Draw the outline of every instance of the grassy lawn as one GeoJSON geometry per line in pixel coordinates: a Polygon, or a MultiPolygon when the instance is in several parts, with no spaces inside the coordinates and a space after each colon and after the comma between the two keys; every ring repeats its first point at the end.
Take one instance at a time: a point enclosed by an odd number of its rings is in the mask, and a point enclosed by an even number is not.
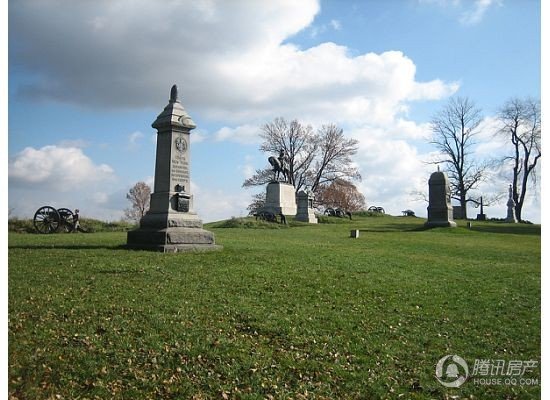
{"type": "MultiPolygon", "coordinates": [[[[239,398],[246,399],[425,398],[540,398],[539,385],[479,385],[470,380],[459,388],[445,388],[434,378],[437,360],[452,353],[463,357],[472,371],[475,359],[540,361],[540,226],[474,222],[473,228],[421,230],[423,219],[385,216],[359,218],[312,226],[300,225],[278,229],[221,228],[222,224],[210,225],[224,251],[211,253],[169,254],[123,250],[127,235],[121,232],[49,235],[9,234],[9,392],[13,399],[43,399],[239,398]],[[361,229],[359,239],[348,238],[350,229],[361,229]]],[[[524,376],[540,380],[540,367],[524,376]]]]}

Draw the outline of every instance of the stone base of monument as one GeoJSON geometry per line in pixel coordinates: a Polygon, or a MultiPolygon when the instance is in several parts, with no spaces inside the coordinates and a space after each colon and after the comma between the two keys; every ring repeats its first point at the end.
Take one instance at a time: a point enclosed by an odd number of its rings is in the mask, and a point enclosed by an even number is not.
{"type": "Polygon", "coordinates": [[[189,214],[185,215],[173,213],[148,213],[140,220],[140,228],[136,230],[127,232],[127,243],[126,247],[130,249],[140,249],[167,252],[196,251],[209,251],[222,249],[222,246],[216,245],[213,233],[202,228],[202,222],[195,214],[189,214]]]}
{"type": "Polygon", "coordinates": [[[457,227],[457,226],[456,222],[452,221],[429,221],[425,223],[424,226],[428,228],[441,227],[457,227]]]}
{"type": "Polygon", "coordinates": [[[452,207],[444,207],[428,207],[428,220],[425,224],[425,227],[431,228],[434,227],[457,227],[457,223],[453,221],[453,211],[452,207]]]}
{"type": "Polygon", "coordinates": [[[266,194],[266,201],[265,206],[261,209],[264,211],[268,211],[276,215],[282,214],[286,216],[292,216],[296,215],[297,210],[295,189],[293,185],[287,183],[277,182],[271,182],[267,185],[266,194]]]}
{"type": "Polygon", "coordinates": [[[480,214],[482,213],[478,214],[477,213],[476,220],[479,221],[486,221],[487,217],[486,219],[486,214],[480,214]]]}
{"type": "Polygon", "coordinates": [[[295,217],[296,222],[297,221],[309,223],[313,224],[317,224],[319,222],[318,221],[314,213],[297,213],[295,217]]]}

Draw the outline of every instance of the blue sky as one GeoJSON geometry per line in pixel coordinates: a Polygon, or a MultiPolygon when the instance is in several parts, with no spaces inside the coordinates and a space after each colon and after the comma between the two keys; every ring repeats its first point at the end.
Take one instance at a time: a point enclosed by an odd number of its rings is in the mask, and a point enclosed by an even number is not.
{"type": "MultiPolygon", "coordinates": [[[[423,164],[435,150],[427,144],[430,117],[453,95],[468,96],[482,108],[485,118],[476,156],[482,159],[501,154],[505,149],[492,138],[496,110],[512,96],[540,98],[541,82],[540,1],[525,0],[493,0],[287,1],[273,1],[268,4],[252,1],[157,2],[120,0],[85,2],[65,0],[22,0],[9,2],[9,124],[8,128],[9,206],[14,215],[31,216],[42,204],[81,209],[81,215],[117,221],[128,204],[124,195],[137,180],[152,183],[154,173],[155,131],[149,126],[167,103],[171,84],[179,84],[181,102],[198,126],[193,132],[191,174],[198,213],[206,222],[246,214],[246,206],[256,191],[241,189],[242,181],[256,169],[267,166],[266,155],[259,152],[258,127],[276,117],[297,118],[316,127],[331,121],[343,127],[347,136],[358,139],[361,146],[355,160],[364,178],[357,186],[366,195],[368,205],[378,205],[395,214],[408,207],[425,216],[426,205],[410,194],[416,190],[426,190],[426,181],[433,167],[423,164]]],[[[528,219],[540,222],[540,196],[530,197],[523,215],[528,219]]],[[[480,187],[480,195],[506,191],[507,183],[498,177],[480,187]]],[[[490,217],[505,217],[506,207],[505,202],[485,210],[490,217]]]]}

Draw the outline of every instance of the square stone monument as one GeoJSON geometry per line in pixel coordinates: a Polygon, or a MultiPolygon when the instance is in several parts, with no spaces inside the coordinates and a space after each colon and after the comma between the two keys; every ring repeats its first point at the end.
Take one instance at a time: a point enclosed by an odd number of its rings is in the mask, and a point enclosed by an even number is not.
{"type": "Polygon", "coordinates": [[[282,214],[286,216],[292,216],[296,215],[297,210],[295,189],[294,186],[288,183],[280,182],[271,182],[267,185],[266,192],[266,201],[262,210],[270,212],[276,215],[282,214]]]}
{"type": "Polygon", "coordinates": [[[457,226],[453,219],[453,208],[451,205],[451,196],[449,182],[447,175],[439,170],[431,174],[429,181],[429,205],[427,209],[428,213],[428,219],[424,226],[428,227],[455,227],[457,226]]]}
{"type": "Polygon", "coordinates": [[[149,211],[141,218],[139,229],[127,233],[127,248],[154,250],[166,252],[171,252],[197,250],[213,250],[222,248],[216,245],[213,233],[203,229],[202,222],[194,210],[190,184],[190,131],[196,127],[194,123],[178,100],[177,86],[173,85],[171,91],[169,103],[153,122],[152,127],[158,130],[157,141],[154,189],[151,198],[149,211]]]}
{"type": "Polygon", "coordinates": [[[314,199],[313,195],[305,191],[301,190],[297,195],[297,211],[296,215],[295,220],[305,222],[316,224],[318,221],[314,213],[313,204],[314,199]]]}

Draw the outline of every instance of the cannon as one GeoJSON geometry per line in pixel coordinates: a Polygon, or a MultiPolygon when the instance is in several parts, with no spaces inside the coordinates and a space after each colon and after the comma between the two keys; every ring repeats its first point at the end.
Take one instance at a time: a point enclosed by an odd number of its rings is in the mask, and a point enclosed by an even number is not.
{"type": "Polygon", "coordinates": [[[256,218],[257,219],[258,219],[269,222],[277,222],[277,218],[275,214],[269,211],[260,211],[259,213],[255,214],[256,218]]]}
{"type": "Polygon", "coordinates": [[[351,220],[351,213],[345,210],[340,208],[335,208],[329,207],[325,209],[324,214],[325,215],[329,216],[333,216],[341,218],[349,217],[351,220]]]}
{"type": "Polygon", "coordinates": [[[385,214],[385,211],[383,207],[372,206],[368,208],[368,211],[373,212],[384,214],[385,214]]]}
{"type": "Polygon", "coordinates": [[[66,208],[55,209],[54,207],[48,206],[43,206],[36,211],[34,215],[33,222],[35,228],[38,233],[47,234],[58,232],[72,232],[74,229],[73,213],[70,209],[66,208]]]}

